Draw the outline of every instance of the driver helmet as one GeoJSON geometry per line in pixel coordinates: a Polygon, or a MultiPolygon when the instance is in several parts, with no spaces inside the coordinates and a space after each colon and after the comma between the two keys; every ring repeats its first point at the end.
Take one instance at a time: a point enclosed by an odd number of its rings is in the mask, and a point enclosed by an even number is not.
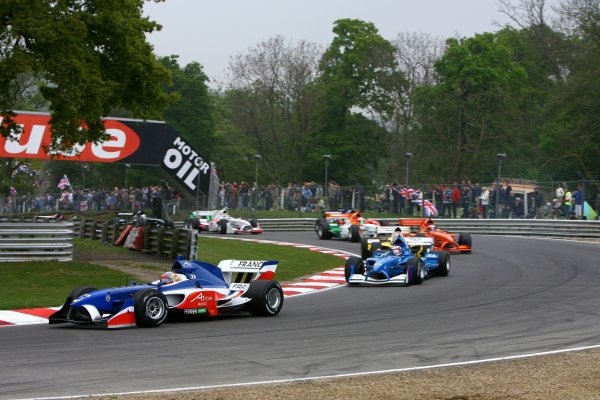
{"type": "Polygon", "coordinates": [[[175,283],[181,281],[179,275],[174,272],[170,271],[166,271],[168,272],[163,273],[160,278],[160,283],[165,284],[170,284],[175,283]]]}
{"type": "Polygon", "coordinates": [[[401,246],[392,246],[392,251],[394,255],[400,255],[402,254],[402,250],[401,246]]]}
{"type": "Polygon", "coordinates": [[[437,227],[433,224],[431,224],[428,226],[428,230],[430,231],[434,231],[436,228],[437,227]]]}

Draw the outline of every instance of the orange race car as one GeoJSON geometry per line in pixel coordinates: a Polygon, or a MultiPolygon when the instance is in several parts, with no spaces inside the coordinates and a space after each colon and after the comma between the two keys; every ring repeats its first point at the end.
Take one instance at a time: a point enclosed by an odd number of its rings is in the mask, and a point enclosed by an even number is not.
{"type": "Polygon", "coordinates": [[[404,236],[428,236],[434,238],[434,250],[444,250],[453,253],[470,253],[472,249],[472,244],[471,235],[468,233],[451,233],[436,227],[432,219],[426,218],[400,218],[398,222],[399,226],[404,227],[409,227],[411,233],[405,233],[404,236]]]}

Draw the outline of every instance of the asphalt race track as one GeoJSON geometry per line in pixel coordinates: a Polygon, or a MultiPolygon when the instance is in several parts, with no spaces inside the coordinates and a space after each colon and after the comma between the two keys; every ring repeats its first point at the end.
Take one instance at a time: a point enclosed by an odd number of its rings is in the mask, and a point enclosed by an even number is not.
{"type": "MultiPolygon", "coordinates": [[[[0,328],[0,399],[70,396],[152,390],[311,377],[461,362],[600,344],[600,244],[507,237],[473,236],[473,254],[453,256],[450,276],[433,278],[413,287],[342,287],[287,299],[280,315],[274,318],[258,318],[244,315],[198,322],[172,322],[155,329],[127,329],[112,331],[88,327],[33,325],[0,328]]],[[[311,244],[360,253],[359,244],[336,240],[319,241],[314,232],[264,233],[256,238],[311,244]]]]}

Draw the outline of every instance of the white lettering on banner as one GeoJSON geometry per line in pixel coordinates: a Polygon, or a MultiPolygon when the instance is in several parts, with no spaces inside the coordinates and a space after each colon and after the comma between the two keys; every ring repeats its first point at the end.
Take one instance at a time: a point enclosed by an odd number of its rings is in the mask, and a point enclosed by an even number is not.
{"type": "Polygon", "coordinates": [[[16,140],[7,140],[5,143],[5,151],[12,154],[17,154],[25,152],[27,154],[37,154],[41,146],[42,141],[44,133],[46,127],[43,125],[35,125],[33,126],[27,143],[23,144],[19,143],[24,129],[24,125],[19,124],[20,130],[21,128],[21,133],[16,136],[16,140]]]}
{"type": "MultiPolygon", "coordinates": [[[[18,155],[19,154],[39,154],[42,148],[42,142],[47,126],[45,125],[32,125],[31,130],[26,142],[22,144],[21,139],[26,126],[19,124],[22,132],[15,136],[15,140],[5,140],[4,149],[7,153],[18,155]]],[[[92,144],[91,148],[92,152],[97,158],[108,160],[120,158],[123,149],[126,143],[126,133],[121,130],[112,128],[113,129],[106,129],[106,133],[110,134],[110,139],[96,144],[92,144]],[[108,148],[115,149],[108,152],[108,148]]],[[[69,157],[77,156],[85,149],[86,145],[75,144],[72,148],[54,153],[69,157]]]]}
{"type": "Polygon", "coordinates": [[[172,170],[176,170],[175,174],[192,191],[196,189],[197,179],[200,172],[206,175],[210,172],[210,164],[206,162],[188,145],[178,136],[173,143],[174,147],[168,150],[165,155],[163,162],[166,167],[172,170]]]}
{"type": "Polygon", "coordinates": [[[126,135],[123,131],[116,129],[106,129],[106,133],[110,135],[110,139],[96,144],[92,144],[92,153],[99,158],[106,159],[119,158],[121,154],[121,149],[123,149],[125,145],[126,141],[126,135]],[[105,149],[106,147],[114,148],[118,149],[114,151],[108,151],[105,149]]]}

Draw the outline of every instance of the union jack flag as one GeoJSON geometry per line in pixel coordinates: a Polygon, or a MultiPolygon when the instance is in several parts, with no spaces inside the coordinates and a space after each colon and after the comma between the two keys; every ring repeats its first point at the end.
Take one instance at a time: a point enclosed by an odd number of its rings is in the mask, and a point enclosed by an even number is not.
{"type": "Polygon", "coordinates": [[[67,189],[71,187],[69,180],[66,174],[65,174],[61,180],[59,182],[57,186],[59,189],[63,190],[67,189]]]}
{"type": "Polygon", "coordinates": [[[415,191],[411,188],[406,188],[404,187],[399,190],[399,192],[403,198],[409,198],[413,195],[411,194],[415,191]]]}
{"type": "Polygon", "coordinates": [[[437,209],[432,202],[428,200],[424,200],[424,212],[425,216],[430,217],[434,216],[435,218],[439,214],[437,209]]]}

